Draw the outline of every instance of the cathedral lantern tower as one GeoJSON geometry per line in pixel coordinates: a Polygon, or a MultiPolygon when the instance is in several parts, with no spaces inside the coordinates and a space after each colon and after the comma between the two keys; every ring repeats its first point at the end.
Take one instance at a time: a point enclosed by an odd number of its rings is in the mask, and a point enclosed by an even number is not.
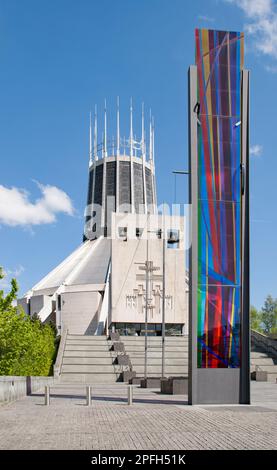
{"type": "Polygon", "coordinates": [[[111,218],[111,213],[123,213],[144,214],[156,212],[157,199],[156,200],[154,131],[154,120],[150,112],[148,140],[146,138],[144,108],[142,104],[140,139],[133,135],[133,105],[131,99],[130,106],[130,124],[129,139],[120,137],[120,118],[119,99],[118,97],[116,116],[116,139],[108,137],[106,100],[104,108],[104,128],[101,140],[98,139],[98,120],[96,106],[94,116],[94,124],[90,115],[89,177],[87,203],[85,218],[84,240],[98,238],[102,235],[106,236],[110,234],[111,218]]]}

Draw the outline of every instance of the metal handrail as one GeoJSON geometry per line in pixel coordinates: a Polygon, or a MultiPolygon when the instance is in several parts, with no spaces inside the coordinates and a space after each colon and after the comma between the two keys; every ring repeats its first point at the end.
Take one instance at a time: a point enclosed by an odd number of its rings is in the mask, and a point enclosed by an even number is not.
{"type": "Polygon", "coordinates": [[[54,366],[54,377],[58,377],[61,375],[61,371],[62,363],[65,347],[67,337],[68,333],[68,329],[65,324],[62,326],[61,337],[58,352],[56,360],[54,366]]]}

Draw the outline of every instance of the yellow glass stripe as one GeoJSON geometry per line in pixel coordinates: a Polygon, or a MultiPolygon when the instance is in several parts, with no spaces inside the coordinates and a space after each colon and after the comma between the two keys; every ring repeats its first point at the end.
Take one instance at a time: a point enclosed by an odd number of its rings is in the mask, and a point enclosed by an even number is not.
{"type": "Polygon", "coordinates": [[[234,317],[235,299],[235,288],[233,288],[232,300],[232,304],[231,321],[229,327],[230,327],[229,348],[229,360],[231,356],[232,342],[233,334],[232,330],[234,317]]]}
{"type": "MultiPolygon", "coordinates": [[[[205,86],[206,86],[210,73],[210,59],[209,50],[210,52],[209,43],[209,31],[207,30],[203,30],[202,35],[203,47],[203,51],[204,59],[203,57],[204,68],[205,86]]],[[[212,110],[211,103],[211,89],[210,80],[209,83],[206,89],[207,111],[208,115],[210,115],[212,110]]]]}

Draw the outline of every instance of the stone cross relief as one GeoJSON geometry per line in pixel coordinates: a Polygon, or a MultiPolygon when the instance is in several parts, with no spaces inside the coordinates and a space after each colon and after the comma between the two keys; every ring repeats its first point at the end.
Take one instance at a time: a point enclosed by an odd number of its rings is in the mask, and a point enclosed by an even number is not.
{"type": "MultiPolygon", "coordinates": [[[[146,296],[146,291],[143,284],[138,284],[137,288],[133,290],[133,294],[129,295],[126,295],[126,307],[136,310],[139,314],[143,314],[145,310],[146,296]]],[[[160,285],[153,283],[152,289],[149,296],[149,303],[150,307],[149,310],[149,314],[150,318],[153,318],[155,314],[159,316],[162,312],[162,289],[160,285]]],[[[165,295],[165,308],[171,310],[173,307],[173,300],[171,295],[165,295]]]]}

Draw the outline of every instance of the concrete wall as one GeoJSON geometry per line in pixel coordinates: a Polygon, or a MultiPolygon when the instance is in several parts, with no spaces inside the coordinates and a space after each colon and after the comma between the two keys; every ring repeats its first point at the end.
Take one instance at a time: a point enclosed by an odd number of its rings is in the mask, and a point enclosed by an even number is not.
{"type": "MultiPolygon", "coordinates": [[[[146,258],[147,241],[144,235],[139,240],[133,233],[136,228],[145,227],[146,215],[134,221],[134,216],[130,215],[122,217],[115,215],[113,220],[115,235],[112,241],[111,276],[111,322],[143,323],[145,316],[145,272],[140,269],[146,258]],[[127,240],[116,238],[118,227],[127,226],[127,240]]],[[[178,248],[166,248],[165,262],[166,266],[166,323],[188,324],[187,299],[187,287],[185,281],[184,223],[183,218],[178,217],[173,220],[169,216],[166,226],[178,229],[180,233],[180,242],[178,248]]],[[[149,250],[149,258],[159,269],[153,273],[152,290],[152,303],[154,307],[149,314],[149,323],[162,323],[162,264],[163,240],[158,238],[155,231],[163,224],[158,216],[150,215],[149,232],[154,232],[148,244],[149,250]]],[[[143,231],[146,235],[147,230],[143,231]]]]}
{"type": "Polygon", "coordinates": [[[30,315],[32,316],[35,314],[39,314],[45,303],[45,300],[46,296],[44,295],[35,295],[31,297],[30,302],[30,315]]]}
{"type": "Polygon", "coordinates": [[[28,298],[24,297],[20,299],[17,299],[17,305],[22,307],[25,313],[28,314],[29,314],[29,306],[27,300],[27,299],[28,298]]]}
{"type": "Polygon", "coordinates": [[[54,377],[47,377],[39,376],[35,377],[15,376],[0,376],[0,403],[6,403],[14,401],[39,390],[46,385],[50,385],[50,386],[54,384],[54,377]]]}
{"type": "MultiPolygon", "coordinates": [[[[51,301],[51,297],[47,295],[41,294],[37,295],[34,295],[30,298],[29,303],[29,307],[28,304],[26,296],[22,298],[17,300],[17,305],[21,305],[24,310],[26,314],[30,314],[32,316],[35,314],[39,314],[40,312],[43,308],[47,301],[48,303],[51,301]]],[[[50,307],[51,309],[51,304],[50,307]]]]}
{"type": "Polygon", "coordinates": [[[97,328],[98,320],[98,315],[100,311],[102,297],[100,293],[96,291],[86,292],[66,292],[61,294],[61,316],[63,324],[65,324],[68,329],[69,334],[78,334],[82,335],[87,334],[94,334],[95,329],[97,328]]]}

